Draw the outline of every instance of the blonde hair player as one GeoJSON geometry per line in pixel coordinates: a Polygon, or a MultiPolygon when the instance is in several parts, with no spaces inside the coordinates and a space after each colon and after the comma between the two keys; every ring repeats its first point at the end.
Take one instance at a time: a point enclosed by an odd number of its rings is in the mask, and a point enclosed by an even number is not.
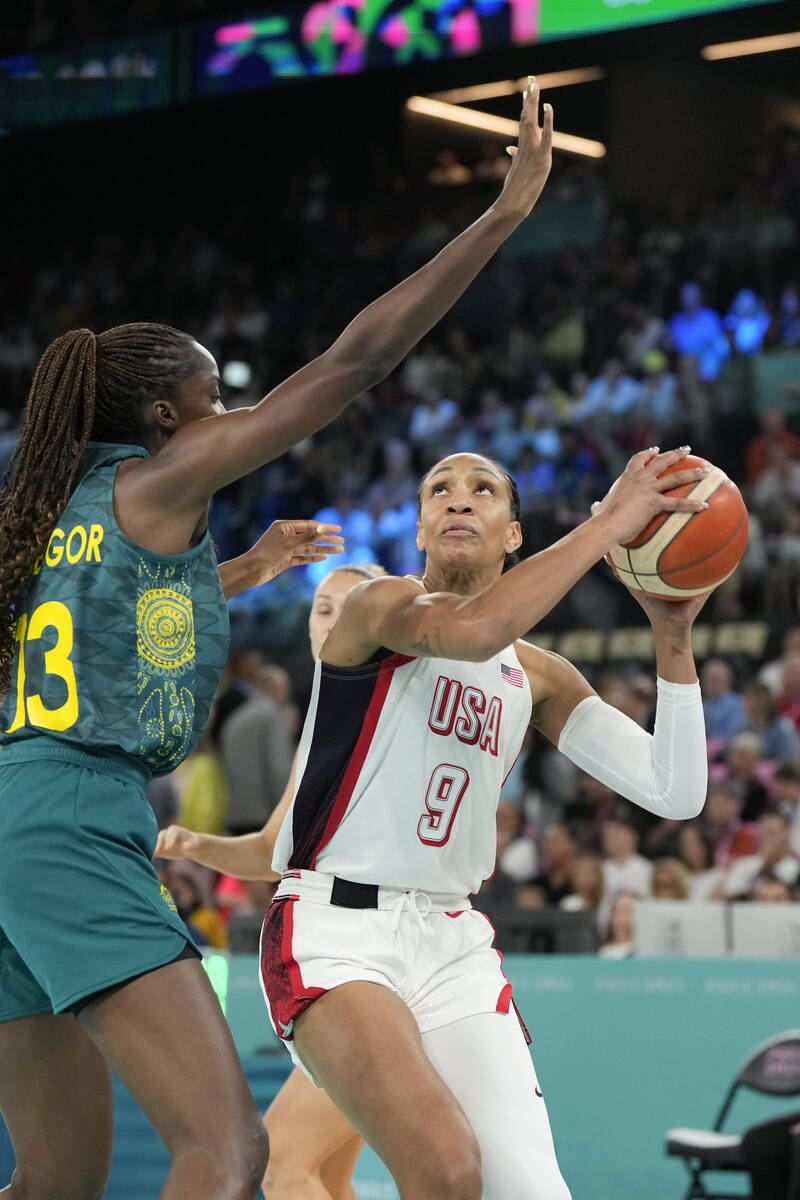
{"type": "MultiPolygon", "coordinates": [[[[316,1088],[299,1068],[295,1068],[263,1117],[269,1135],[271,1154],[262,1192],[271,1200],[355,1200],[351,1182],[353,1170],[365,1142],[322,1090],[316,1088]]],[[[294,770],[281,799],[261,832],[238,837],[217,837],[193,832],[179,825],[172,825],[160,833],[155,855],[170,859],[190,859],[215,870],[244,879],[279,879],[270,868],[276,837],[293,797],[294,770]]],[[[333,568],[316,588],[309,618],[310,649],[316,662],[323,642],[337,620],[347,593],[358,583],[384,575],[383,568],[374,564],[348,564],[333,568]]]]}
{"type": "Polygon", "coordinates": [[[667,484],[657,476],[688,453],[684,448],[663,454],[652,450],[635,455],[591,518],[556,544],[503,573],[506,557],[522,543],[511,478],[492,460],[462,453],[441,460],[423,477],[417,542],[427,557],[423,580],[388,578],[364,582],[350,591],[317,663],[311,701],[300,744],[294,799],[277,839],[273,865],[283,876],[264,922],[261,946],[262,979],[272,1024],[296,1062],[323,1088],[388,1166],[403,1200],[563,1200],[570,1195],[558,1168],[545,1105],[488,922],[467,900],[494,868],[496,801],[531,721],[575,763],[650,812],[673,818],[695,817],[704,803],[707,770],[703,712],[691,646],[691,627],[705,597],[674,603],[640,596],[654,633],[659,683],[654,735],[600,700],[575,667],[520,640],[613,545],[633,538],[652,516],[663,511],[699,512],[704,502],[665,496],[664,489],[703,478],[703,469],[674,472],[667,484]]]}

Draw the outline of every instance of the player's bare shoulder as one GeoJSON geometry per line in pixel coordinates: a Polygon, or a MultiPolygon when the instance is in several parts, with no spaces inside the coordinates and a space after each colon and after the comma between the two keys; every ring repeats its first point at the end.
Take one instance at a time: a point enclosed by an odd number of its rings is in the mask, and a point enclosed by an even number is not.
{"type": "Polygon", "coordinates": [[[364,663],[382,648],[383,643],[376,631],[380,628],[386,615],[395,607],[408,605],[424,593],[418,580],[408,577],[382,576],[356,585],[347,595],[335,626],[324,642],[320,655],[322,661],[336,666],[349,667],[364,663]]]}
{"type": "Polygon", "coordinates": [[[581,673],[567,660],[554,652],[543,650],[523,640],[519,640],[514,644],[517,655],[530,684],[533,702],[532,724],[538,728],[555,743],[567,717],[578,702],[593,694],[593,690],[581,673]]]}

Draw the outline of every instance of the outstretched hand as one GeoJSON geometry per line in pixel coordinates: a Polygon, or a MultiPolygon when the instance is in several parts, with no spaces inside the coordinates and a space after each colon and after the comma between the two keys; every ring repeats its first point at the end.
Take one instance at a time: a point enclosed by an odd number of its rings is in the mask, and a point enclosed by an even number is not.
{"type": "Polygon", "coordinates": [[[324,561],[328,556],[342,553],[344,546],[344,538],[338,535],[341,529],[339,525],[318,523],[310,520],[273,521],[273,523],[247,553],[253,568],[253,581],[251,586],[259,586],[273,579],[289,567],[305,565],[324,561]]]}
{"type": "Polygon", "coordinates": [[[163,858],[173,860],[179,860],[189,857],[190,845],[192,837],[191,831],[182,826],[173,824],[159,831],[156,847],[153,854],[153,858],[163,858]]]}
{"type": "Polygon", "coordinates": [[[517,216],[523,218],[529,214],[543,189],[552,165],[553,109],[549,103],[544,105],[543,125],[539,125],[540,88],[535,78],[529,75],[527,86],[523,94],[522,112],[520,117],[518,147],[511,146],[506,149],[514,160],[505,181],[503,191],[495,206],[502,209],[508,208],[517,216]]]}

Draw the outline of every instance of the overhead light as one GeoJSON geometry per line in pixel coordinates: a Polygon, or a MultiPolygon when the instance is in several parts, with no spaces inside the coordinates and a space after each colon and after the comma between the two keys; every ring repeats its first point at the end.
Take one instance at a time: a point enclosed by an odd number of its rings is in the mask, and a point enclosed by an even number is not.
{"type": "MultiPolygon", "coordinates": [[[[495,133],[516,140],[519,135],[519,125],[518,121],[473,109],[462,107],[433,98],[421,96],[411,96],[406,103],[406,107],[411,111],[422,115],[495,133]]],[[[603,158],[606,154],[606,148],[603,143],[577,136],[554,131],[553,138],[553,147],[571,153],[596,158],[603,158]]]]}
{"type": "MultiPolygon", "coordinates": [[[[522,92],[527,84],[527,77],[517,79],[511,79],[445,91],[432,93],[433,98],[454,103],[458,103],[495,98],[522,92]]],[[[596,81],[605,77],[604,69],[597,67],[566,70],[538,75],[537,80],[542,91],[548,91],[561,87],[596,81]]]]}
{"type": "Polygon", "coordinates": [[[717,60],[756,54],[766,53],[795,48],[800,48],[800,32],[793,32],[768,36],[732,42],[710,45],[702,48],[701,53],[706,60],[717,60]]]}

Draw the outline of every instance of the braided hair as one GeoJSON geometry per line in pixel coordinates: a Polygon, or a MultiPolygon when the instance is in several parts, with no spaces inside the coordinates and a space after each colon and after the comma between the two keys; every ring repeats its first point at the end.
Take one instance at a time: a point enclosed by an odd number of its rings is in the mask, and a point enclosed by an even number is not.
{"type": "Polygon", "coordinates": [[[53,340],[40,359],[30,390],[22,434],[9,463],[0,492],[0,696],[7,689],[15,642],[15,605],[75,487],[80,464],[90,440],[127,444],[145,444],[149,432],[144,409],[147,402],[174,398],[180,383],[199,369],[197,346],[191,336],[166,325],[141,322],[114,327],[96,336],[90,329],[76,329],[53,340]]]}
{"type": "MultiPolygon", "coordinates": [[[[510,519],[521,523],[521,501],[516,481],[498,462],[483,455],[478,455],[498,469],[509,486],[510,500],[510,519]]],[[[521,561],[520,556],[515,552],[507,552],[504,558],[503,573],[521,561]]],[[[421,480],[417,495],[417,513],[421,514],[423,490],[426,482],[434,467],[431,467],[421,480]]]]}

